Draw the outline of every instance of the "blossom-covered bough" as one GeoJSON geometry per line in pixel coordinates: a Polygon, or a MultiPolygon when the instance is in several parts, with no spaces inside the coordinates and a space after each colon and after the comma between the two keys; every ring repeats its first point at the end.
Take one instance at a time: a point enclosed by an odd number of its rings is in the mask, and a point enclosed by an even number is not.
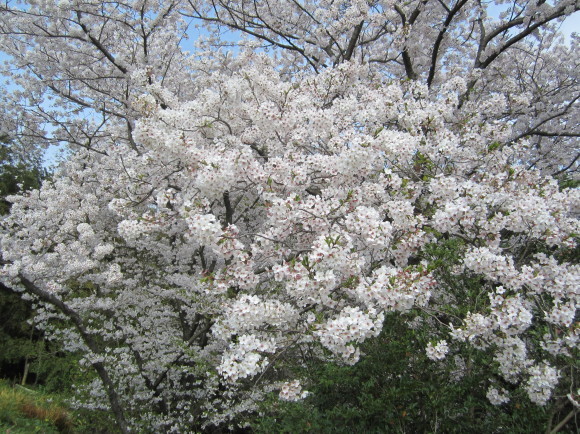
{"type": "Polygon", "coordinates": [[[575,405],[580,275],[578,252],[580,192],[573,188],[578,168],[578,38],[557,39],[557,22],[580,8],[576,1],[503,3],[499,19],[489,19],[486,4],[478,1],[342,2],[322,1],[216,2],[180,1],[80,2],[70,1],[1,5],[1,47],[12,56],[13,78],[21,87],[12,100],[36,109],[35,116],[53,125],[51,138],[38,133],[37,144],[56,140],[70,144],[75,153],[39,191],[12,198],[12,214],[3,221],[3,280],[37,303],[37,323],[96,372],[92,383],[79,387],[79,405],[112,410],[121,430],[159,429],[180,431],[235,421],[238,414],[254,410],[264,395],[277,390],[281,399],[298,400],[309,394],[293,370],[308,356],[354,364],[362,357],[358,345],[380,333],[385,316],[403,313],[428,326],[431,341],[419,348],[435,365],[468,358],[472,350],[487,352],[494,361],[494,375],[483,380],[492,404],[508,403],[510,390],[524,389],[532,401],[543,406],[557,391],[575,405]],[[206,24],[193,54],[181,49],[190,22],[206,24]],[[447,263],[432,254],[435,245],[453,246],[454,259],[447,263]],[[240,32],[236,50],[227,50],[231,36],[220,37],[223,28],[240,32]],[[475,287],[457,282],[478,281],[475,287]]]}

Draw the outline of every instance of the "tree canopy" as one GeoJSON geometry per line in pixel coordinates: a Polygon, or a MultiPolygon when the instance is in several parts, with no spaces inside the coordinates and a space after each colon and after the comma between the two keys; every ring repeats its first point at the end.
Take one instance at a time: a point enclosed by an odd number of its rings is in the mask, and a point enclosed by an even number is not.
{"type": "Polygon", "coordinates": [[[577,410],[578,307],[580,280],[578,247],[580,192],[573,187],[579,171],[578,120],[579,76],[578,37],[560,38],[557,25],[580,7],[577,0],[486,2],[475,0],[345,1],[90,1],[5,2],[0,8],[0,48],[12,58],[4,69],[17,88],[6,99],[7,113],[19,113],[17,134],[30,148],[65,142],[74,152],[51,180],[30,193],[11,196],[12,212],[2,223],[3,280],[40,305],[35,322],[69,351],[82,354],[82,362],[93,374],[76,397],[78,406],[111,410],[120,430],[193,430],[237,425],[273,392],[286,402],[307,398],[312,380],[303,369],[313,360],[353,365],[364,357],[364,345],[392,323],[414,334],[407,349],[409,373],[428,362],[439,379],[467,379],[485,392],[491,406],[506,406],[515,395],[541,407],[557,401],[573,416],[577,410]]]}

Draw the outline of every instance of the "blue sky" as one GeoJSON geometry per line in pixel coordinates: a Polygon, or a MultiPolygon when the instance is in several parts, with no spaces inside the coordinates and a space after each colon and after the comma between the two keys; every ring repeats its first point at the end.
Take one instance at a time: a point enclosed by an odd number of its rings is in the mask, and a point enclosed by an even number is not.
{"type": "Polygon", "coordinates": [[[572,32],[580,33],[580,11],[579,11],[566,18],[560,30],[567,36],[570,36],[572,32]]]}

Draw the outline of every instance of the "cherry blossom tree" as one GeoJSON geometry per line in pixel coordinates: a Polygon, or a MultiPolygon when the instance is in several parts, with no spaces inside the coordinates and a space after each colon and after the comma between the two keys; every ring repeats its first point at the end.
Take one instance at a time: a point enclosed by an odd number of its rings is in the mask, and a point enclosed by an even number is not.
{"type": "Polygon", "coordinates": [[[380,334],[385,316],[404,315],[409,327],[428,326],[430,339],[420,348],[437,366],[467,363],[473,351],[488,353],[494,361],[494,375],[482,380],[494,405],[509,403],[510,391],[522,390],[539,406],[561,397],[576,411],[577,309],[580,274],[578,247],[580,192],[571,186],[578,173],[578,38],[560,39],[557,24],[580,8],[577,1],[497,2],[502,11],[498,19],[490,18],[490,5],[480,1],[298,1],[236,2],[166,1],[86,2],[66,1],[1,5],[0,45],[12,58],[5,70],[19,87],[11,101],[33,112],[33,125],[52,124],[50,135],[30,127],[36,143],[65,142],[75,151],[51,182],[28,194],[12,197],[12,214],[3,221],[3,279],[38,305],[36,322],[70,351],[83,353],[83,363],[95,373],[88,384],[79,385],[78,405],[112,411],[120,430],[158,429],[179,431],[235,423],[237,415],[253,411],[266,394],[276,392],[283,401],[307,397],[307,379],[296,378],[295,370],[307,357],[355,364],[361,356],[359,344],[380,334]],[[429,253],[441,243],[454,243],[457,260],[450,265],[429,253]],[[193,53],[184,50],[196,24],[203,27],[193,53]],[[226,30],[240,35],[234,43],[226,30]],[[478,281],[476,289],[461,282],[478,281]]]}

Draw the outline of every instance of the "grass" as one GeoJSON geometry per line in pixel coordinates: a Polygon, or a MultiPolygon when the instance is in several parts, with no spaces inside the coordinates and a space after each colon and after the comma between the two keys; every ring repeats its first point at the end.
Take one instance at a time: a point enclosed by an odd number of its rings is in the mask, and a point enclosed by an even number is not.
{"type": "Polygon", "coordinates": [[[0,434],[39,433],[73,433],[74,429],[72,416],[66,408],[58,404],[54,398],[46,394],[19,386],[12,386],[5,381],[0,381],[0,434]]]}

